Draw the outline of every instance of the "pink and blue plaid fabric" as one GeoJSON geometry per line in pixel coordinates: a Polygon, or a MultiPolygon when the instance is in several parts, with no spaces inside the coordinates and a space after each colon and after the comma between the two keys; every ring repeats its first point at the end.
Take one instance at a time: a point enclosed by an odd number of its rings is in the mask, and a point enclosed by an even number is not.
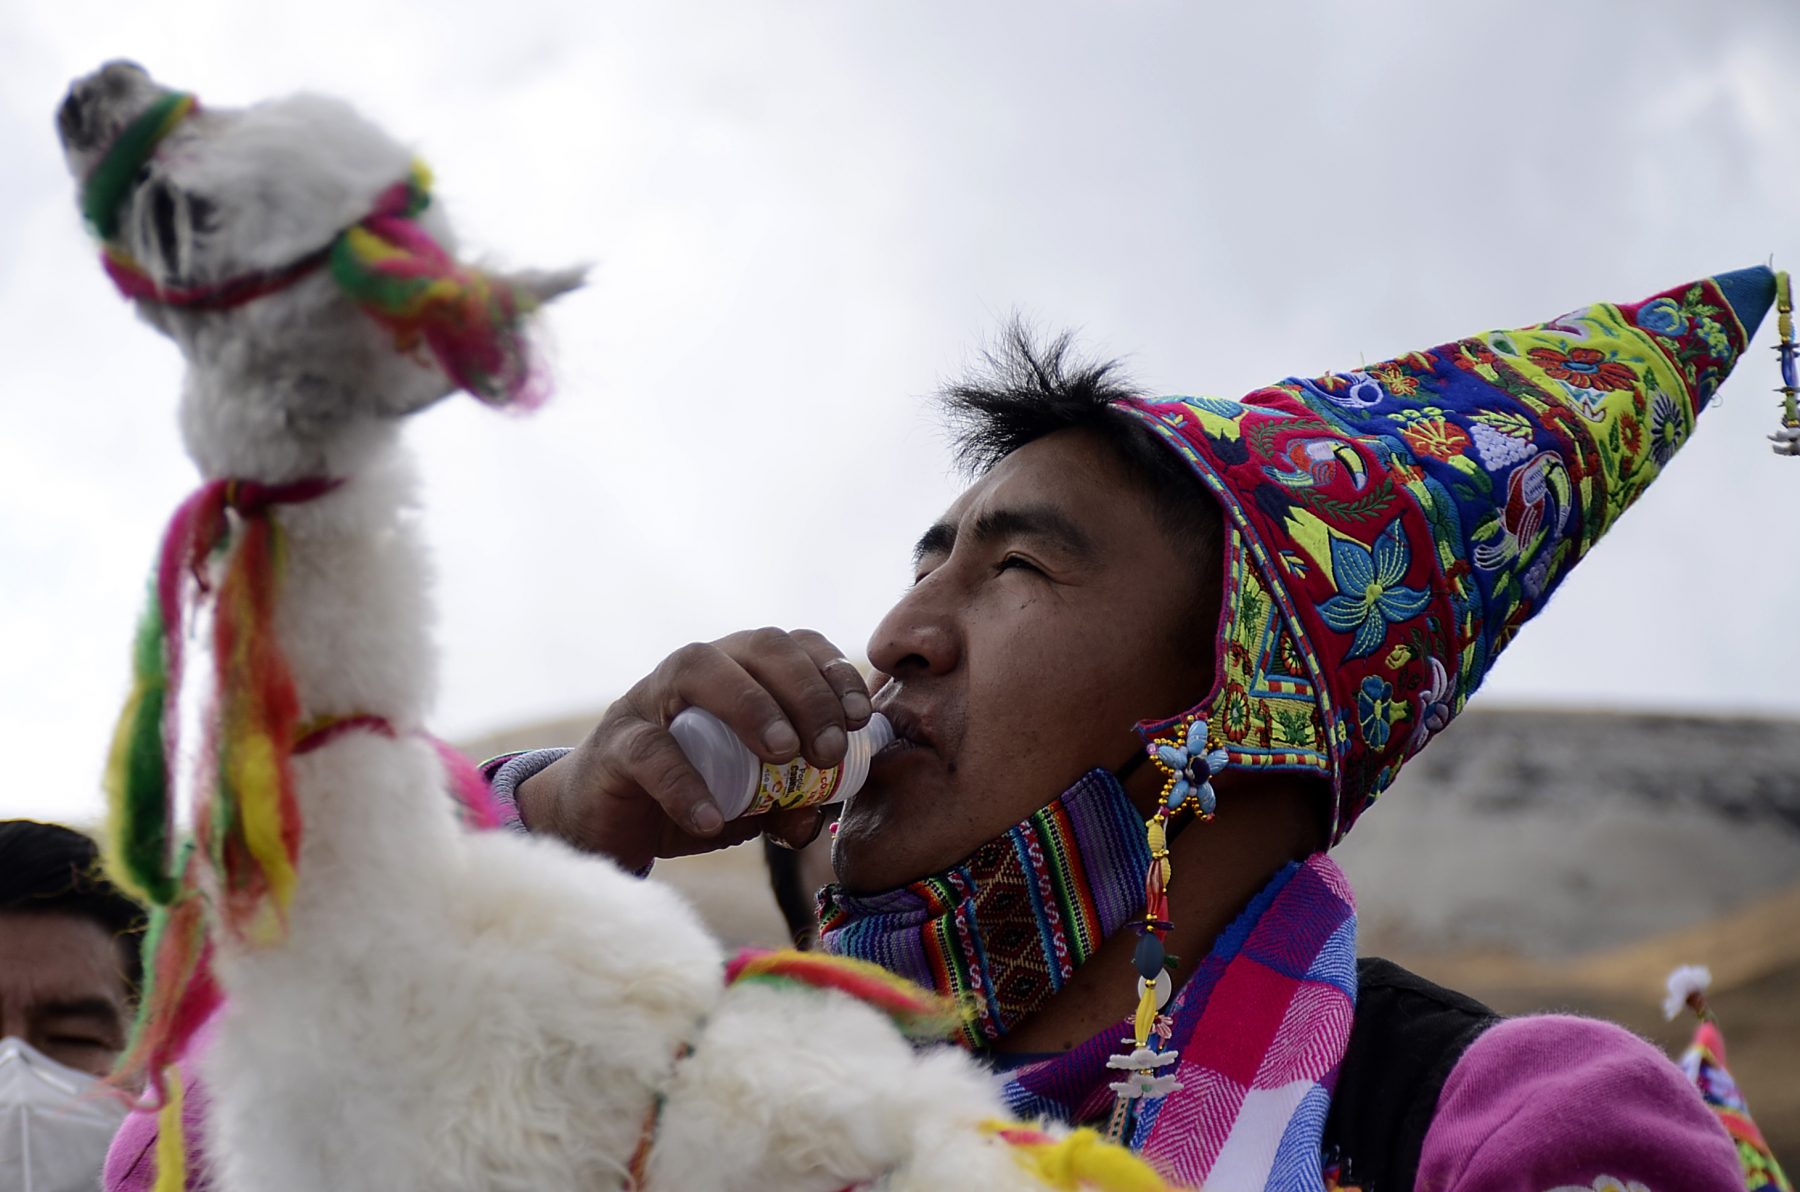
{"type": "MultiPolygon", "coordinates": [[[[1179,1092],[1141,1104],[1131,1144],[1173,1180],[1211,1190],[1322,1189],[1321,1139],[1336,1075],[1349,1041],[1356,991],[1354,900],[1346,876],[1322,853],[1301,864],[1289,864],[1251,903],[1184,984],[1168,1008],[1170,1036],[1165,1046],[1179,1051],[1179,1092]]],[[[1068,1053],[1018,1070],[1003,1090],[1011,1109],[1022,1115],[1044,1114],[1079,1123],[1105,1116],[1113,1098],[1106,1085],[1118,1075],[1105,1067],[1105,1058],[1118,1050],[1121,1027],[1114,1027],[1068,1053]]]]}

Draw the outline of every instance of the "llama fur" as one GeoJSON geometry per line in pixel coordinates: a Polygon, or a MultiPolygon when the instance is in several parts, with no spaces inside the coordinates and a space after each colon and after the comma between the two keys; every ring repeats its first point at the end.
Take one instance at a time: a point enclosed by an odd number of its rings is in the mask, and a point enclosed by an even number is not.
{"type": "MultiPolygon", "coordinates": [[[[322,475],[345,482],[323,497],[276,509],[286,560],[274,621],[306,721],[356,715],[384,716],[397,733],[349,732],[291,761],[305,831],[286,937],[253,947],[214,925],[215,966],[227,999],[199,1071],[211,1094],[206,1151],[226,1192],[607,1189],[631,1186],[626,1170],[655,1097],[666,1098],[644,1187],[663,1190],[1043,1188],[981,1120],[1005,1117],[988,1074],[951,1047],[920,1053],[872,1008],[838,992],[754,983],[723,986],[724,952],[675,892],[550,839],[466,829],[457,821],[439,756],[418,736],[434,683],[430,604],[399,420],[447,396],[454,386],[433,362],[404,352],[319,269],[286,288],[226,311],[200,312],[139,301],[141,317],[176,342],[187,362],[179,412],[184,445],[204,476],[278,483],[322,475]]],[[[409,171],[411,152],[335,99],[302,95],[239,109],[201,108],[165,137],[123,201],[118,241],[160,286],[193,286],[281,268],[329,243],[409,171]]],[[[68,164],[78,184],[130,120],[163,91],[140,67],[114,62],[73,84],[58,118],[68,164]]],[[[546,302],[580,283],[577,271],[495,275],[546,302]]],[[[448,251],[455,240],[435,201],[419,221],[448,251]]]]}

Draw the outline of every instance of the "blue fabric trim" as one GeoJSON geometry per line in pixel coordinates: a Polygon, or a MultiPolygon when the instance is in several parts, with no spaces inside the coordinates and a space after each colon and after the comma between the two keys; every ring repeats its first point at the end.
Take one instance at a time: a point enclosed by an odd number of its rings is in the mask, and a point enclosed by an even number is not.
{"type": "Polygon", "coordinates": [[[493,799],[500,809],[502,826],[517,833],[529,834],[518,809],[517,794],[519,786],[570,752],[570,748],[551,748],[498,756],[483,763],[480,770],[488,776],[493,799]]]}

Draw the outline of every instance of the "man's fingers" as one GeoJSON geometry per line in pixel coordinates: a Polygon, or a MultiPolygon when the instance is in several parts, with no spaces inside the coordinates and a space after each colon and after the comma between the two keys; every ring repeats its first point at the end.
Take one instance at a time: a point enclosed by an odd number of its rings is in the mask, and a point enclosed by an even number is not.
{"type": "Polygon", "coordinates": [[[665,722],[683,707],[694,706],[707,710],[727,724],[745,744],[767,761],[786,761],[800,751],[803,742],[783,706],[759,679],[716,645],[694,643],[675,652],[658,667],[658,686],[674,700],[664,699],[665,722]]]}
{"type": "Polygon", "coordinates": [[[701,708],[722,720],[760,759],[785,763],[799,754],[818,767],[839,765],[845,756],[849,730],[865,725],[870,714],[868,692],[859,673],[830,642],[817,633],[766,629],[733,635],[713,644],[694,643],[676,651],[612,707],[574,757],[574,770],[539,799],[541,782],[531,788],[532,817],[577,843],[636,867],[653,857],[704,852],[746,839],[765,829],[796,848],[817,836],[824,814],[811,809],[725,823],[719,805],[666,727],[684,708],[701,708]]]}
{"type": "Polygon", "coordinates": [[[678,826],[699,836],[710,837],[718,833],[724,822],[721,812],[699,775],[691,766],[675,741],[665,730],[640,721],[625,730],[613,756],[627,781],[646,792],[678,826]]]}
{"type": "Polygon", "coordinates": [[[797,630],[791,636],[812,659],[823,677],[839,698],[849,728],[853,730],[865,726],[872,711],[869,688],[858,668],[844,657],[839,649],[821,634],[810,630],[797,630]]]}
{"type": "Polygon", "coordinates": [[[778,702],[799,735],[801,753],[815,766],[827,767],[839,764],[844,758],[848,743],[845,711],[841,697],[821,672],[818,664],[794,636],[778,630],[768,629],[752,633],[740,658],[747,671],[762,683],[778,702]]]}

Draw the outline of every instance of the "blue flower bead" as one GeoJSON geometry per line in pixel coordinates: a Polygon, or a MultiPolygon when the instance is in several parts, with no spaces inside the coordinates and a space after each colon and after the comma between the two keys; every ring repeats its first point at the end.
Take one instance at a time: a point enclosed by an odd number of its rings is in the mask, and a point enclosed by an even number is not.
{"type": "Polygon", "coordinates": [[[1228,760],[1227,752],[1222,748],[1206,750],[1209,722],[1203,718],[1194,721],[1189,727],[1184,744],[1178,747],[1158,741],[1155,746],[1155,755],[1160,765],[1174,777],[1166,796],[1166,806],[1172,811],[1178,809],[1192,797],[1197,803],[1201,814],[1209,817],[1215,810],[1217,801],[1209,778],[1222,771],[1228,760]]]}

